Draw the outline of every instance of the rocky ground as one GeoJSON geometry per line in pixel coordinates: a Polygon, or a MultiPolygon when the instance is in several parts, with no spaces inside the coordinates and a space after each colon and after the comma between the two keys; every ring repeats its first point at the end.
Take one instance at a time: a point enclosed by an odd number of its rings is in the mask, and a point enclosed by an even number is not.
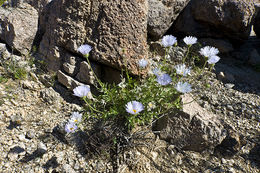
{"type": "MultiPolygon", "coordinates": [[[[193,94],[197,98],[197,102],[206,109],[213,112],[220,117],[227,128],[232,128],[235,134],[231,137],[236,142],[233,145],[231,140],[216,148],[214,151],[206,151],[201,153],[182,150],[162,140],[149,129],[142,127],[136,131],[141,133],[133,138],[130,145],[120,152],[113,155],[100,151],[101,155],[95,155],[90,157],[89,153],[84,152],[81,147],[71,140],[74,137],[78,137],[82,133],[78,133],[73,136],[65,136],[61,127],[69,117],[72,111],[81,111],[80,103],[76,97],[72,96],[72,92],[67,90],[53,80],[51,76],[37,70],[40,66],[36,66],[31,64],[24,64],[29,72],[26,79],[15,80],[10,77],[5,79],[1,79],[0,88],[0,172],[23,172],[27,173],[36,172],[65,172],[69,173],[78,172],[118,172],[122,173],[139,172],[145,173],[158,172],[174,172],[178,173],[201,172],[209,173],[216,172],[224,172],[237,173],[241,172],[255,173],[260,172],[260,84],[260,73],[249,66],[245,66],[243,62],[237,61],[236,65],[232,59],[227,59],[221,61],[216,67],[215,73],[208,73],[199,80],[192,81],[194,90],[193,94]],[[205,87],[205,79],[210,86],[205,87]]],[[[6,68],[1,61],[1,76],[6,72],[6,68]]],[[[13,55],[5,54],[5,61],[13,55]]]]}

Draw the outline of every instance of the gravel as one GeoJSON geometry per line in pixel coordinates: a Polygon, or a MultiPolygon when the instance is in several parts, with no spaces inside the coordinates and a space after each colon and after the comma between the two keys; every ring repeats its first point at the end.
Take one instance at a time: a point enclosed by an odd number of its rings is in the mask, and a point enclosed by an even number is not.
{"type": "MultiPolygon", "coordinates": [[[[130,172],[141,172],[145,173],[156,172],[203,172],[207,173],[216,172],[232,172],[236,173],[243,172],[258,173],[260,166],[259,152],[260,140],[260,124],[260,84],[257,86],[242,82],[232,78],[233,82],[226,82],[222,76],[222,81],[217,78],[219,72],[213,73],[208,72],[199,80],[190,80],[195,91],[193,93],[197,100],[196,100],[202,107],[219,115],[225,125],[232,127],[239,136],[242,136],[245,142],[238,152],[231,157],[225,157],[206,152],[200,153],[188,151],[184,151],[159,139],[150,129],[141,129],[140,132],[147,131],[143,135],[141,139],[137,138],[131,141],[136,144],[113,156],[97,155],[93,157],[87,157],[89,153],[84,153],[77,144],[74,139],[80,137],[81,133],[73,136],[65,135],[63,128],[72,111],[81,111],[81,107],[77,98],[73,97],[71,92],[66,90],[61,86],[57,84],[53,87],[48,83],[47,79],[52,77],[44,75],[46,80],[47,86],[43,85],[38,78],[36,73],[33,77],[34,80],[25,80],[19,81],[10,79],[4,83],[0,83],[0,98],[1,102],[0,111],[0,172],[23,172],[27,173],[50,172],[112,172],[114,171],[127,173],[130,172]],[[205,87],[204,82],[211,84],[209,88],[205,87]]],[[[88,128],[91,128],[91,124],[87,124],[88,128]]]]}

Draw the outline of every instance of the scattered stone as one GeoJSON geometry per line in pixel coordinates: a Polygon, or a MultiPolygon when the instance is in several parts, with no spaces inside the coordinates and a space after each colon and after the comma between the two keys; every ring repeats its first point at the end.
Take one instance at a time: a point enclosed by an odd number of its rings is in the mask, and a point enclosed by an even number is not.
{"type": "MultiPolygon", "coordinates": [[[[86,61],[82,61],[80,64],[80,70],[76,77],[79,81],[87,84],[94,84],[95,78],[95,77],[92,71],[91,70],[90,66],[86,61]]],[[[91,63],[91,66],[96,76],[100,79],[101,75],[101,68],[98,64],[94,63],[91,63]]]]}
{"type": "Polygon", "coordinates": [[[65,173],[76,173],[74,169],[73,171],[73,168],[68,164],[66,164],[62,166],[62,171],[65,173]]]}
{"type": "Polygon", "coordinates": [[[29,89],[34,90],[39,89],[39,86],[36,82],[27,80],[23,80],[20,82],[23,88],[25,89],[29,89]]]}
{"type": "Polygon", "coordinates": [[[8,154],[8,157],[9,161],[14,162],[17,160],[18,160],[18,153],[14,153],[12,152],[8,154]]]}
{"type": "Polygon", "coordinates": [[[231,83],[226,83],[225,86],[227,89],[232,89],[235,85],[231,83]]]}
{"type": "Polygon", "coordinates": [[[74,76],[76,73],[75,69],[76,71],[76,66],[70,65],[70,64],[66,62],[64,63],[63,64],[63,70],[71,76],[74,76]]]}
{"type": "Polygon", "coordinates": [[[35,136],[35,132],[30,130],[30,132],[29,130],[26,134],[26,138],[31,139],[33,139],[35,136]]]}
{"type": "Polygon", "coordinates": [[[226,138],[222,141],[220,145],[216,146],[214,153],[222,156],[220,157],[225,157],[229,158],[234,156],[237,152],[239,152],[242,146],[245,145],[245,139],[244,141],[242,136],[241,136],[236,132],[232,130],[228,130],[226,138]]]}
{"type": "Polygon", "coordinates": [[[6,45],[2,43],[0,43],[0,53],[1,53],[7,50],[6,45]]]}
{"type": "Polygon", "coordinates": [[[8,9],[2,8],[0,8],[0,26],[1,24],[0,31],[0,39],[4,41],[11,47],[23,54],[28,55],[32,47],[33,42],[38,28],[38,14],[36,10],[28,4],[25,3],[20,6],[21,7],[8,9]]]}
{"type": "Polygon", "coordinates": [[[37,151],[42,154],[45,154],[47,152],[47,148],[45,144],[41,142],[39,143],[38,143],[37,147],[37,151]]]}
{"type": "Polygon", "coordinates": [[[45,88],[41,90],[40,93],[41,98],[47,103],[50,104],[58,104],[61,100],[58,93],[52,88],[45,88]]]}
{"type": "Polygon", "coordinates": [[[25,135],[24,134],[20,134],[18,137],[19,140],[23,142],[27,141],[26,140],[25,135]]]}
{"type": "Polygon", "coordinates": [[[41,74],[39,77],[39,79],[43,84],[44,85],[47,87],[52,87],[53,86],[55,81],[54,80],[54,76],[53,76],[46,74],[41,74]]]}
{"type": "Polygon", "coordinates": [[[75,80],[71,77],[67,75],[59,70],[57,73],[58,80],[61,84],[65,86],[69,89],[71,90],[78,86],[83,85],[85,85],[75,80]]]}

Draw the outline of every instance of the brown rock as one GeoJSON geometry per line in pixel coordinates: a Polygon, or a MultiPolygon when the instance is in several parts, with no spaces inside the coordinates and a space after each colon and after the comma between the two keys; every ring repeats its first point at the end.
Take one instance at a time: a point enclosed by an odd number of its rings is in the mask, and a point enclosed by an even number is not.
{"type": "Polygon", "coordinates": [[[83,44],[89,44],[93,47],[90,58],[95,61],[98,61],[111,67],[119,69],[123,67],[124,63],[122,63],[126,60],[128,64],[127,66],[134,74],[138,74],[137,60],[143,58],[147,57],[147,45],[146,40],[147,30],[146,32],[147,23],[148,5],[147,0],[120,1],[106,1],[78,0],[74,1],[66,0],[57,0],[50,3],[49,8],[45,13],[41,23],[42,31],[45,31],[41,42],[39,51],[43,57],[46,57],[48,62],[48,69],[56,71],[60,69],[63,54],[67,51],[77,53],[77,48],[83,44]],[[54,55],[55,50],[59,51],[59,54],[54,55]]]}
{"type": "Polygon", "coordinates": [[[0,8],[0,39],[7,43],[8,45],[23,54],[26,55],[30,52],[38,27],[38,14],[36,10],[28,4],[20,4],[22,5],[18,8],[9,8],[11,9],[0,8]]]}
{"type": "Polygon", "coordinates": [[[75,80],[71,77],[67,75],[60,71],[58,71],[57,74],[58,80],[61,84],[65,86],[69,89],[72,90],[76,87],[81,85],[85,85],[75,80]]]}
{"type": "MultiPolygon", "coordinates": [[[[90,66],[86,61],[82,61],[80,64],[80,70],[76,77],[78,80],[84,83],[90,84],[94,84],[95,78],[95,77],[92,71],[91,70],[90,66]]],[[[94,72],[99,79],[101,75],[101,68],[98,64],[94,63],[91,63],[91,66],[94,72]]]]}
{"type": "MultiPolygon", "coordinates": [[[[207,111],[194,101],[183,105],[183,110],[176,113],[169,114],[164,120],[159,120],[156,126],[156,130],[160,130],[160,138],[167,141],[171,144],[175,145],[177,147],[185,150],[189,150],[196,151],[200,152],[207,149],[212,149],[219,144],[220,144],[225,137],[224,129],[220,121],[215,114],[207,111]]],[[[188,95],[183,95],[183,102],[186,103],[192,101],[192,98],[188,95]]]]}
{"type": "Polygon", "coordinates": [[[239,152],[242,146],[245,145],[246,141],[243,138],[243,137],[238,134],[238,133],[231,129],[230,128],[227,132],[227,134],[226,138],[222,141],[220,145],[216,146],[215,151],[214,151],[216,155],[219,155],[223,157],[230,157],[234,156],[237,152],[239,152]]]}
{"type": "Polygon", "coordinates": [[[148,33],[150,37],[154,40],[156,40],[160,39],[171,26],[172,24],[178,16],[179,14],[184,8],[190,0],[162,0],[164,1],[158,0],[149,0],[149,5],[148,24],[148,33]]]}
{"type": "Polygon", "coordinates": [[[250,34],[253,16],[255,12],[255,8],[253,2],[249,0],[236,0],[232,1],[228,0],[192,0],[187,6],[176,22],[176,23],[173,29],[174,30],[181,33],[185,35],[194,35],[198,37],[228,38],[234,40],[244,40],[248,38],[250,34]]]}

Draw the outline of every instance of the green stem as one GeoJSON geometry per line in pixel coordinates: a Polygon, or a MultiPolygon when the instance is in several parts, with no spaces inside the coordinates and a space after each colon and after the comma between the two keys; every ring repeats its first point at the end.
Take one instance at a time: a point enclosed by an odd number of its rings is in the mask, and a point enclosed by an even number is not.
{"type": "Polygon", "coordinates": [[[188,57],[189,51],[191,46],[189,45],[188,44],[188,49],[186,54],[183,60],[183,62],[184,64],[187,57],[188,57]]]}
{"type": "Polygon", "coordinates": [[[104,84],[99,80],[94,71],[89,60],[88,56],[85,56],[90,67],[91,72],[92,71],[95,78],[103,90],[104,88],[105,90],[104,84]]]}
{"type": "Polygon", "coordinates": [[[206,60],[202,68],[202,73],[198,74],[200,75],[204,73],[206,64],[207,64],[207,62],[206,60]]]}
{"type": "Polygon", "coordinates": [[[209,71],[211,72],[212,68],[213,70],[214,64],[211,64],[210,67],[209,71]]]}
{"type": "Polygon", "coordinates": [[[98,110],[93,107],[87,102],[86,97],[83,97],[84,102],[90,107],[90,109],[96,112],[103,114],[104,113],[98,110]]]}
{"type": "Polygon", "coordinates": [[[168,54],[169,48],[171,47],[167,47],[165,50],[165,55],[163,61],[163,65],[166,65],[166,58],[168,54]]]}

